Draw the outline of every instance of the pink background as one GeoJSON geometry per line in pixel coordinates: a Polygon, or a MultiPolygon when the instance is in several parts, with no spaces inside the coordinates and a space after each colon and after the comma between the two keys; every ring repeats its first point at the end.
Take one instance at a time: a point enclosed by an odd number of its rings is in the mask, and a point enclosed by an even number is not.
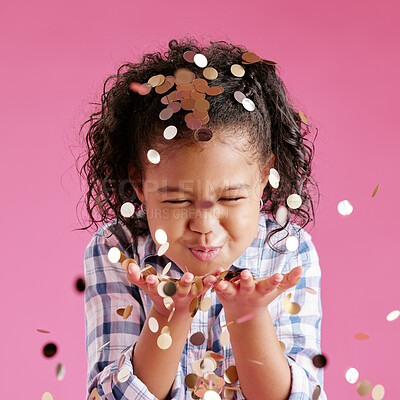
{"type": "Polygon", "coordinates": [[[360,378],[384,385],[387,399],[397,398],[400,388],[398,373],[400,320],[386,322],[386,314],[399,307],[399,266],[394,256],[398,251],[397,213],[400,134],[397,121],[399,113],[399,7],[397,1],[289,1],[251,0],[246,2],[206,0],[201,2],[147,0],[143,1],[17,1],[0,5],[1,102],[2,242],[1,340],[2,348],[2,398],[22,398],[23,393],[31,399],[40,399],[44,391],[50,391],[56,400],[83,399],[85,395],[86,363],[84,336],[83,294],[75,290],[75,279],[82,275],[84,251],[92,233],[71,231],[79,226],[75,207],[81,195],[81,187],[74,166],[74,157],[80,153],[79,126],[89,115],[91,101],[98,101],[104,79],[136,54],[166,46],[168,40],[189,33],[203,40],[230,40],[280,64],[282,76],[298,106],[319,129],[315,170],[322,194],[316,226],[311,232],[320,256],[322,272],[322,350],[328,359],[325,375],[325,388],[329,399],[358,399],[356,387],[345,380],[344,373],[350,366],[360,370],[360,378]],[[337,213],[337,203],[345,198],[354,205],[354,214],[344,217],[337,213]],[[42,348],[49,340],[58,344],[58,353],[51,359],[42,356],[42,348]],[[66,375],[63,381],[56,380],[55,369],[58,362],[66,364],[66,375]],[[369,333],[369,341],[357,341],[352,336],[358,332],[369,333]],[[370,194],[379,182],[381,188],[373,199],[370,194]],[[50,330],[50,335],[36,332],[37,328],[50,330]]]}

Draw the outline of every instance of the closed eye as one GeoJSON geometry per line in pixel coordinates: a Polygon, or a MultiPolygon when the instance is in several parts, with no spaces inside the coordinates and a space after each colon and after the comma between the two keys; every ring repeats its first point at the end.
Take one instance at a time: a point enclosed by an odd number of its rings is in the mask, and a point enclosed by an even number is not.
{"type": "MultiPolygon", "coordinates": [[[[171,200],[167,201],[164,201],[164,203],[174,203],[172,204],[178,203],[189,202],[189,200],[171,200]]],[[[227,201],[237,201],[243,198],[244,197],[240,197],[236,198],[222,198],[218,200],[227,201]]]]}

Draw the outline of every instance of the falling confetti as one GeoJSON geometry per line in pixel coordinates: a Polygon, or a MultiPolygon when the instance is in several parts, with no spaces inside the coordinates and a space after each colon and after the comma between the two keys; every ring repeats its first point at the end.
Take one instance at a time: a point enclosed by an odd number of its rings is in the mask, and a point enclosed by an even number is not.
{"type": "Polygon", "coordinates": [[[219,339],[221,346],[223,347],[227,346],[227,345],[229,341],[229,331],[226,329],[221,332],[219,339]]]}
{"type": "Polygon", "coordinates": [[[125,382],[129,379],[130,374],[130,370],[127,368],[122,368],[118,373],[117,377],[118,381],[122,383],[125,382]]]}
{"type": "Polygon", "coordinates": [[[369,335],[364,333],[358,333],[354,335],[354,338],[358,340],[365,340],[369,339],[369,335]]]}
{"type": "Polygon", "coordinates": [[[371,393],[373,400],[381,400],[383,399],[385,394],[385,390],[383,386],[384,385],[378,384],[372,389],[372,393],[371,393]]]}
{"type": "Polygon", "coordinates": [[[284,226],[287,220],[288,216],[288,210],[285,206],[281,205],[278,209],[276,213],[276,220],[279,225],[284,226]]]}
{"type": "Polygon", "coordinates": [[[44,394],[43,392],[42,399],[43,400],[53,400],[53,397],[51,393],[49,392],[45,392],[44,394]]]}
{"type": "Polygon", "coordinates": [[[135,211],[135,207],[133,203],[129,202],[124,202],[126,203],[123,203],[120,209],[121,215],[126,218],[129,218],[134,215],[135,211]]]}
{"type": "Polygon", "coordinates": [[[380,185],[378,184],[375,188],[372,194],[372,198],[375,196],[378,190],[380,185]]]}
{"type": "MultiPolygon", "coordinates": [[[[150,162],[154,164],[158,164],[160,161],[160,154],[155,150],[154,149],[150,149],[147,153],[147,157],[150,162]]],[[[170,110],[171,114],[172,116],[172,110],[170,110]]],[[[166,110],[168,110],[167,108],[166,110]]]]}
{"type": "Polygon", "coordinates": [[[52,357],[56,354],[57,350],[57,346],[53,343],[49,343],[45,345],[43,349],[43,353],[46,357],[50,358],[52,357]]]}
{"type": "Polygon", "coordinates": [[[123,262],[123,261],[127,259],[117,247],[112,247],[108,252],[108,258],[111,263],[123,262]]]}
{"type": "Polygon", "coordinates": [[[164,130],[163,134],[165,139],[169,140],[173,139],[176,136],[177,132],[177,128],[173,125],[171,125],[164,129],[164,130]]]}
{"type": "Polygon", "coordinates": [[[359,373],[357,369],[355,368],[350,368],[346,371],[345,376],[348,383],[352,384],[356,383],[359,378],[359,373]]]}
{"type": "Polygon", "coordinates": [[[97,351],[98,351],[102,349],[110,343],[110,341],[107,342],[100,347],[99,347],[97,351]]]}
{"type": "Polygon", "coordinates": [[[194,345],[196,346],[200,346],[204,343],[205,339],[205,335],[201,332],[197,332],[193,334],[192,334],[190,338],[190,342],[194,345]]]}
{"type": "Polygon", "coordinates": [[[155,317],[150,317],[148,322],[149,328],[153,333],[156,333],[159,329],[159,325],[157,319],[153,318],[155,317]]]}
{"type": "Polygon", "coordinates": [[[319,355],[315,355],[312,360],[313,364],[316,368],[324,368],[326,365],[327,361],[325,356],[321,354],[317,354],[319,355]]]}
{"type": "Polygon", "coordinates": [[[169,348],[172,344],[172,340],[171,336],[167,333],[162,333],[158,338],[157,340],[157,344],[159,348],[164,350],[169,348]]]}
{"type": "Polygon", "coordinates": [[[165,254],[169,247],[169,242],[167,242],[160,246],[160,248],[158,250],[157,255],[160,257],[165,254]]]}
{"type": "Polygon", "coordinates": [[[397,319],[400,315],[400,310],[395,310],[391,312],[387,315],[387,318],[386,316],[387,321],[393,321],[397,319]]]}
{"type": "Polygon", "coordinates": [[[206,57],[203,54],[199,53],[194,56],[194,62],[198,67],[203,68],[207,66],[208,61],[206,57]]]}
{"type": "Polygon", "coordinates": [[[37,332],[43,333],[47,334],[51,332],[46,330],[40,329],[36,329],[37,332]]]}
{"type": "Polygon", "coordinates": [[[78,278],[76,282],[76,288],[78,292],[84,292],[85,288],[85,280],[82,278],[78,278]]]}
{"type": "Polygon", "coordinates": [[[165,244],[167,241],[167,235],[165,231],[162,229],[160,228],[155,231],[155,240],[161,245],[165,244]]]}
{"type": "Polygon", "coordinates": [[[339,202],[337,208],[339,213],[344,216],[350,215],[353,211],[353,207],[351,203],[347,200],[342,200],[344,201],[339,202]]]}
{"type": "Polygon", "coordinates": [[[64,379],[66,371],[64,365],[60,363],[58,363],[56,369],[56,374],[57,380],[62,381],[64,379]]]}
{"type": "Polygon", "coordinates": [[[359,395],[364,397],[369,395],[371,393],[372,387],[371,383],[367,380],[362,380],[364,381],[360,381],[357,386],[357,391],[359,395]]]}
{"type": "Polygon", "coordinates": [[[292,236],[288,236],[288,237],[286,240],[286,247],[288,251],[295,251],[298,249],[299,243],[299,242],[296,236],[290,235],[292,236]]]}
{"type": "Polygon", "coordinates": [[[297,209],[302,205],[302,201],[301,197],[297,194],[292,194],[288,196],[286,202],[287,200],[287,205],[292,209],[297,209]]]}

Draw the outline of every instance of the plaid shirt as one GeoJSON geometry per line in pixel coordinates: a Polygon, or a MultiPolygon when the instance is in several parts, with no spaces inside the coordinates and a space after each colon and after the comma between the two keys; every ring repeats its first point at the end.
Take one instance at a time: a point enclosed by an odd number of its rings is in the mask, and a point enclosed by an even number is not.
{"type": "MultiPolygon", "coordinates": [[[[165,256],[158,257],[156,245],[150,235],[138,237],[137,255],[133,244],[133,239],[127,227],[114,219],[97,230],[86,249],[84,259],[86,285],[85,296],[85,312],[86,346],[88,366],[87,377],[87,399],[94,387],[102,399],[132,400],[136,399],[157,400],[143,382],[133,374],[132,359],[133,348],[140,334],[153,303],[145,292],[129,282],[121,263],[111,263],[108,259],[108,252],[111,247],[118,247],[126,257],[135,259],[141,268],[150,263],[160,273],[170,260],[165,256]],[[132,315],[124,320],[115,310],[133,305],[132,315]],[[127,381],[119,382],[117,376],[120,368],[126,368],[131,372],[127,381]],[[109,229],[111,223],[118,230],[112,235],[109,229]]],[[[260,212],[257,234],[250,246],[233,264],[230,269],[248,268],[256,278],[271,276],[276,273],[286,274],[295,266],[302,265],[305,269],[298,284],[284,292],[268,305],[278,340],[282,341],[286,347],[284,354],[290,367],[292,383],[289,400],[310,400],[317,384],[321,387],[320,400],[327,398],[323,388],[323,369],[316,368],[312,362],[313,355],[320,354],[320,335],[322,312],[320,293],[321,273],[318,256],[309,233],[292,224],[287,228],[297,235],[300,244],[298,250],[281,254],[271,249],[266,242],[266,233],[277,226],[275,222],[260,212]],[[288,314],[282,303],[289,292],[293,295],[289,301],[298,303],[302,308],[297,315],[288,314]]],[[[192,371],[192,363],[201,358],[207,349],[225,356],[215,372],[219,376],[223,376],[225,370],[235,362],[230,343],[222,348],[218,339],[225,320],[224,310],[215,292],[209,290],[205,296],[211,297],[212,305],[208,312],[199,311],[195,316],[178,367],[169,399],[192,400],[191,392],[184,384],[184,377],[192,371]],[[203,332],[207,340],[200,346],[195,346],[189,341],[190,335],[199,331],[203,332]]],[[[168,275],[179,279],[184,273],[173,263],[168,275]]],[[[240,389],[235,391],[234,399],[245,399],[240,389]]],[[[282,232],[271,237],[274,241],[285,236],[282,232]]]]}

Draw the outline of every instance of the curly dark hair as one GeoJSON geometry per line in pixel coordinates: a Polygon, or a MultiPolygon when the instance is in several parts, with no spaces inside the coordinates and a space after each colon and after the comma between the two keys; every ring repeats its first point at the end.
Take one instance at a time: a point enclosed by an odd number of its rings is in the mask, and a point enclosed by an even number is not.
{"type": "MultiPolygon", "coordinates": [[[[160,101],[160,95],[153,90],[145,96],[130,90],[130,83],[135,82],[146,83],[154,74],[173,75],[178,68],[189,68],[198,77],[202,77],[202,68],[184,60],[183,54],[187,51],[204,54],[207,58],[209,65],[218,71],[218,77],[211,83],[224,87],[224,93],[206,97],[210,104],[208,128],[229,127],[245,127],[248,143],[261,167],[273,152],[275,156],[275,167],[280,173],[280,187],[273,190],[269,184],[264,189],[262,211],[274,218],[280,205],[284,205],[288,196],[294,193],[301,195],[302,205],[297,209],[289,209],[289,217],[286,224],[270,231],[267,238],[269,245],[276,251],[283,251],[271,246],[271,236],[283,230],[291,220],[302,228],[314,219],[314,196],[319,203],[319,192],[317,183],[311,176],[311,164],[314,152],[314,142],[305,137],[310,131],[311,124],[303,120],[288,99],[287,89],[277,73],[277,65],[266,60],[245,65],[246,73],[242,78],[233,76],[230,69],[232,64],[241,64],[245,48],[222,41],[210,42],[210,46],[201,46],[195,38],[185,37],[178,41],[170,40],[168,51],[144,54],[140,62],[135,63],[127,62],[119,67],[116,75],[109,76],[105,81],[100,103],[94,103],[102,108],[95,112],[81,125],[80,132],[89,123],[86,139],[85,161],[79,172],[87,181],[88,187],[85,204],[91,224],[78,230],[85,230],[98,223],[103,224],[116,217],[126,225],[134,238],[150,231],[146,216],[136,212],[131,218],[125,218],[120,211],[122,204],[130,200],[137,209],[141,204],[132,185],[133,181],[141,183],[146,164],[146,154],[149,149],[176,150],[178,144],[184,146],[194,142],[193,132],[187,128],[180,112],[175,114],[167,122],[179,128],[174,140],[174,146],[169,145],[161,133],[167,125],[158,116],[164,107],[160,101]],[[249,113],[234,97],[234,91],[240,91],[255,102],[256,109],[249,113]],[[99,215],[99,220],[94,215],[95,209],[99,215]],[[136,171],[133,178],[130,171],[136,171]]],[[[231,135],[238,135],[237,129],[231,129],[231,135]]]]}

